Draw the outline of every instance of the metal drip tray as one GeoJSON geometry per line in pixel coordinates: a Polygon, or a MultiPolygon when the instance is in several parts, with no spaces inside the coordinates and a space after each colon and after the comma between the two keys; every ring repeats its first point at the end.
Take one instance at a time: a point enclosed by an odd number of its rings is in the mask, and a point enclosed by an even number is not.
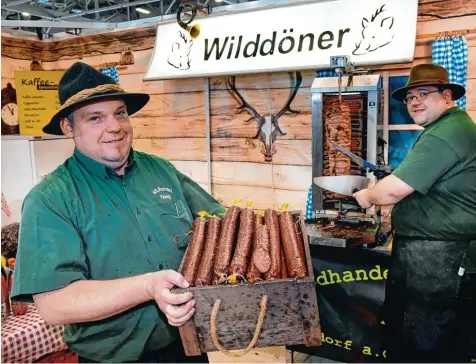
{"type": "Polygon", "coordinates": [[[379,231],[379,225],[375,218],[366,216],[351,216],[341,215],[317,214],[315,218],[306,221],[306,225],[311,244],[322,245],[327,245],[343,247],[352,246],[357,246],[365,244],[371,244],[376,243],[376,236],[379,231]]]}

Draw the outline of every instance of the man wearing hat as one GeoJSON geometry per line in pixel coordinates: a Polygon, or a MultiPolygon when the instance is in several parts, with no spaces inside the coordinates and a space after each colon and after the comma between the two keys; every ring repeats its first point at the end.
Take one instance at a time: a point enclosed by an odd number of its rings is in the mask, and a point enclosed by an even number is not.
{"type": "Polygon", "coordinates": [[[135,93],[127,93],[109,77],[79,61],[66,71],[59,84],[60,109],[43,129],[46,133],[71,136],[75,144],[75,154],[33,188],[24,201],[12,297],[18,300],[34,301],[42,317],[50,324],[65,324],[64,341],[79,357],[79,362],[184,362],[195,357],[185,357],[175,326],[181,326],[193,315],[195,302],[191,293],[175,294],[170,291],[175,286],[186,288],[189,284],[177,271],[188,242],[193,221],[199,210],[205,210],[210,214],[222,214],[226,210],[196,183],[181,173],[169,161],[131,149],[133,131],[129,117],[147,104],[150,95],[135,93]]]}
{"type": "Polygon", "coordinates": [[[409,113],[416,124],[424,128],[407,157],[393,173],[378,183],[374,188],[362,190],[354,194],[361,207],[368,208],[374,205],[395,205],[392,214],[392,225],[395,231],[393,243],[392,260],[387,281],[385,309],[385,324],[391,336],[386,347],[390,361],[401,362],[450,362],[469,361],[468,333],[462,331],[465,322],[475,319],[476,308],[465,310],[472,297],[467,293],[471,278],[465,270],[469,265],[470,246],[476,238],[476,125],[466,112],[453,103],[465,94],[465,89],[460,85],[449,82],[446,68],[431,64],[423,64],[412,67],[407,85],[393,92],[392,97],[406,104],[409,113]]]}

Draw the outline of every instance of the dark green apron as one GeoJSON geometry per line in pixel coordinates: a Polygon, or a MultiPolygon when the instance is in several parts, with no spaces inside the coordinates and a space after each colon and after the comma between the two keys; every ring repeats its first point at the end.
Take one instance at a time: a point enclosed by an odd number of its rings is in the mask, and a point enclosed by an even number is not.
{"type": "Polygon", "coordinates": [[[476,304],[475,299],[476,283],[475,274],[463,272],[463,268],[469,267],[469,258],[476,248],[476,242],[471,243],[467,241],[441,241],[419,239],[395,236],[386,290],[386,296],[384,306],[385,333],[384,346],[387,350],[388,362],[469,362],[476,357],[476,335],[476,304]]]}

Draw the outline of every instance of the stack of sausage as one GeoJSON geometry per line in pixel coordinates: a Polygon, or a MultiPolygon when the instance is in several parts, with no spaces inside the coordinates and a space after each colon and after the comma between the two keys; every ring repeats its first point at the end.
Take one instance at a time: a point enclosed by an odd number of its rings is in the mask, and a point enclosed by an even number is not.
{"type": "Polygon", "coordinates": [[[194,222],[190,242],[183,263],[181,273],[192,286],[203,286],[215,284],[247,282],[251,284],[259,280],[265,280],[287,278],[302,278],[308,275],[302,235],[298,224],[290,211],[279,212],[273,209],[266,209],[263,216],[248,208],[243,209],[237,206],[229,208],[223,219],[212,217],[208,220],[202,217],[197,218],[194,222]]]}

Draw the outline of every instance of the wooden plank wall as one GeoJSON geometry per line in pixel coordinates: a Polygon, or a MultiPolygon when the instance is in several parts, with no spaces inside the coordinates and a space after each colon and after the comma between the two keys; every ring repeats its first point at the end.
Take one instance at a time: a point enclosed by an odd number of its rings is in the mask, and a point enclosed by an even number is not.
{"type": "MultiPolygon", "coordinates": [[[[211,153],[212,194],[227,206],[235,197],[253,201],[253,208],[266,208],[274,204],[279,207],[283,203],[288,202],[293,209],[304,209],[311,178],[311,98],[310,87],[315,71],[304,71],[301,87],[292,105],[301,114],[293,115],[284,114],[280,119],[280,126],[287,135],[278,137],[276,142],[277,150],[272,163],[266,163],[261,152],[261,142],[253,138],[257,131],[257,121],[244,122],[250,117],[247,112],[237,113],[238,99],[228,90],[225,77],[210,77],[211,153]]],[[[204,79],[143,82],[152,52],[150,39],[142,35],[138,48],[133,49],[135,61],[133,65],[119,68],[120,84],[125,90],[150,93],[152,98],[149,104],[132,118],[135,135],[134,148],[159,155],[170,160],[182,171],[193,178],[204,187],[208,186],[207,174],[204,79]]],[[[421,63],[431,63],[431,42],[435,33],[445,31],[476,28],[476,16],[467,7],[468,2],[441,0],[420,0],[416,47],[413,65],[421,63]],[[456,16],[448,19],[437,18],[456,16]]],[[[283,107],[291,93],[295,82],[295,73],[269,73],[236,77],[236,85],[244,97],[263,116],[276,112],[283,107]]],[[[468,34],[469,57],[467,93],[467,110],[476,121],[476,34],[468,34]]],[[[2,34],[2,88],[9,82],[13,83],[14,70],[29,70],[30,60],[18,59],[27,57],[25,52],[19,52],[18,58],[12,58],[12,51],[3,46],[6,37],[2,34]]],[[[99,54],[94,47],[86,48],[91,54],[82,54],[82,61],[94,65],[119,61],[120,40],[114,39],[109,48],[111,54],[99,54]]],[[[57,60],[42,63],[44,70],[66,69],[77,59],[70,53],[65,53],[57,60]]],[[[401,64],[373,67],[375,72],[389,71],[391,75],[407,74],[412,64],[401,64]]],[[[128,35],[128,40],[123,42],[124,50],[130,48],[133,43],[128,35]]]]}

